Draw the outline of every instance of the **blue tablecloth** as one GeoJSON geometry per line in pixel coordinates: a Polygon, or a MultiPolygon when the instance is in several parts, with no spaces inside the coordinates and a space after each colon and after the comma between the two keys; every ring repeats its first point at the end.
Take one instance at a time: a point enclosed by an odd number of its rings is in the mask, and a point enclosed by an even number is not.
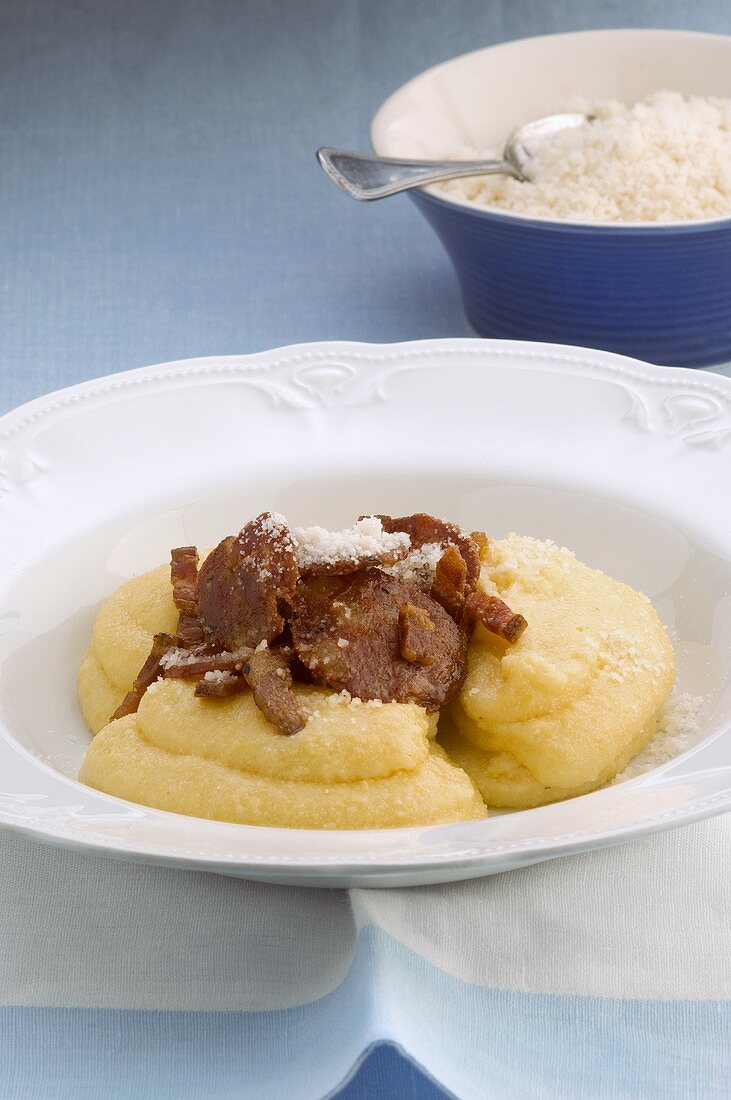
{"type": "MultiPolygon", "coordinates": [[[[438,243],[405,198],[361,207],[336,191],[315,166],[314,151],[321,144],[367,148],[369,119],[383,98],[409,76],[446,57],[511,37],[600,26],[657,25],[731,32],[731,9],[725,0],[550,0],[418,0],[94,0],[6,0],[0,7],[0,114],[2,190],[0,268],[0,411],[51,389],[111,371],[182,357],[250,351],[310,339],[342,338],[381,341],[468,334],[453,273],[438,243]]],[[[4,905],[28,917],[24,938],[9,949],[0,931],[0,979],[22,954],[29,987],[47,992],[17,1007],[4,996],[0,1010],[0,1099],[58,1100],[125,1095],[123,1067],[135,1060],[135,1097],[248,1097],[245,1063],[185,1088],[164,1069],[191,1035],[173,1031],[167,1015],[59,1007],[52,971],[39,983],[35,938],[42,935],[19,875],[11,899],[2,894],[6,868],[0,863],[0,929],[5,926],[4,905]],[[114,1071],[120,1092],[109,1086],[114,1071]]],[[[432,1097],[442,1092],[392,1047],[373,1051],[340,1095],[347,1097],[432,1097]]],[[[687,1066],[653,1089],[651,1076],[629,1078],[614,1096],[722,1096],[731,1094],[731,1080],[707,1060],[696,1075],[687,1066]]],[[[566,1068],[547,1065],[543,1079],[537,1062],[522,1086],[519,1072],[508,1089],[486,1084],[485,1096],[569,1096],[566,1068]]],[[[54,868],[62,866],[51,851],[14,839],[1,858],[48,877],[47,905],[54,905],[54,868]]],[[[706,1018],[689,1013],[686,1034],[697,1027],[698,1048],[723,1041],[727,1018],[713,1007],[706,1018]]],[[[636,1005],[625,1012],[636,1060],[639,1040],[653,1020],[638,1021],[636,1005]]],[[[597,1070],[628,1053],[623,1047],[605,1048],[595,1034],[597,1070]]],[[[595,1029],[609,1028],[606,1015],[596,1014],[595,1029]]],[[[684,1034],[680,1016],[667,1034],[684,1034]]]]}

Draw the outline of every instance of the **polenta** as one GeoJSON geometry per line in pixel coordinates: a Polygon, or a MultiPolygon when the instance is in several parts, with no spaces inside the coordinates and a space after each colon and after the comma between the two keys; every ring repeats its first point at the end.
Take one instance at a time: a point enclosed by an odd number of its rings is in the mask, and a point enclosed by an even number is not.
{"type": "Polygon", "coordinates": [[[488,805],[506,808],[526,808],[588,792],[613,778],[647,744],[655,729],[657,713],[672,689],[675,674],[673,649],[667,634],[649,601],[634,589],[578,561],[567,549],[513,533],[504,540],[490,541],[482,556],[481,587],[500,596],[527,618],[530,627],[511,648],[478,626],[469,644],[467,676],[439,737],[448,754],[471,774],[488,805]]]}
{"type": "MultiPolygon", "coordinates": [[[[180,649],[182,604],[168,565],[125,582],[100,608],[77,681],[82,712],[94,736],[79,774],[82,782],[112,795],[168,811],[229,822],[280,827],[346,829],[398,827],[474,820],[486,816],[487,807],[526,808],[588,792],[613,778],[647,744],[674,679],[674,651],[650,602],[628,586],[582,564],[567,550],[517,534],[495,541],[429,517],[370,517],[355,527],[361,560],[343,562],[348,533],[338,532],[337,549],[317,578],[319,543],[306,531],[292,538],[282,519],[265,512],[248,531],[246,600],[278,570],[296,585],[285,602],[264,591],[252,643],[274,622],[257,646],[227,652],[225,642],[180,649]],[[252,529],[258,539],[279,539],[251,572],[252,529]],[[311,670],[292,681],[290,627],[298,658],[311,670]],[[459,547],[466,567],[452,550],[446,575],[437,573],[444,546],[459,547]],[[284,640],[277,636],[287,605],[296,609],[284,640]],[[282,709],[295,714],[294,734],[284,735],[282,709]],[[201,651],[214,670],[204,673],[195,665],[201,651]],[[356,673],[364,699],[346,687],[356,673]],[[153,639],[164,656],[150,666],[153,639]],[[478,624],[466,625],[471,605],[478,624]],[[152,672],[140,687],[143,666],[152,672]]],[[[214,613],[219,605],[212,559],[198,574],[214,613]]],[[[237,578],[234,538],[222,543],[226,584],[237,578]]],[[[227,604],[218,629],[231,631],[231,603],[227,604]]],[[[249,620],[235,619],[237,645],[249,620]]]]}

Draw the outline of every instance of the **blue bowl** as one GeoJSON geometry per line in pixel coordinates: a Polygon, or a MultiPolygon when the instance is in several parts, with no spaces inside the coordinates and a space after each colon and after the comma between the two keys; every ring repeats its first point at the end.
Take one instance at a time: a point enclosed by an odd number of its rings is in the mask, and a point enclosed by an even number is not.
{"type": "MultiPolygon", "coordinates": [[[[731,218],[666,223],[596,224],[523,217],[429,189],[410,192],[410,197],[436,231],[456,268],[468,321],[481,336],[571,344],[609,350],[660,364],[699,367],[731,360],[731,218]]],[[[497,146],[522,122],[563,110],[573,95],[591,100],[614,98],[630,103],[661,89],[731,98],[731,37],[664,30],[616,30],[548,36],[511,42],[466,54],[420,74],[389,97],[374,117],[371,131],[374,148],[382,155],[429,158],[470,157],[467,148],[482,150],[497,146]]]]}
{"type": "Polygon", "coordinates": [[[465,312],[472,327],[482,336],[562,343],[609,350],[655,363],[699,367],[731,360],[731,219],[692,226],[602,227],[510,217],[461,206],[421,191],[411,193],[414,202],[436,231],[452,261],[460,283],[465,312]]]}

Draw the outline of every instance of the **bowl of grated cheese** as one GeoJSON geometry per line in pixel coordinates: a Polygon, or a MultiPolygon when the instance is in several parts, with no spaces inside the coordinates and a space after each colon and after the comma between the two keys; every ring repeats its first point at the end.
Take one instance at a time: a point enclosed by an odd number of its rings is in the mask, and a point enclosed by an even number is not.
{"type": "Polygon", "coordinates": [[[546,36],[505,43],[454,58],[415,77],[387,99],[373,118],[371,137],[378,155],[427,159],[479,159],[498,154],[510,132],[531,119],[575,109],[592,116],[585,125],[553,135],[535,148],[529,181],[491,175],[450,181],[408,193],[440,237],[459,278],[467,318],[479,335],[561,342],[615,351],[660,364],[701,367],[731,360],[731,46],[731,36],[660,30],[605,30],[546,36]]]}

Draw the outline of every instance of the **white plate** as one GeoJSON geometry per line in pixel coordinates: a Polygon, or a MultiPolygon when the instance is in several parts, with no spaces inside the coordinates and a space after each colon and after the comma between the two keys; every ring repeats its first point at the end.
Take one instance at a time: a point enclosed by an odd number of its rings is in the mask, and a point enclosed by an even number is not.
{"type": "Polygon", "coordinates": [[[255,355],[169,363],[93,381],[32,402],[0,420],[0,823],[47,841],[123,857],[274,881],[327,886],[439,882],[482,875],[624,840],[731,808],[731,585],[730,457],[731,453],[731,382],[721,377],[653,367],[610,354],[546,345],[451,339],[398,345],[312,344],[255,355]],[[204,821],[137,806],[90,790],[74,779],[89,739],[75,699],[75,676],[99,602],[125,578],[165,560],[172,545],[209,544],[265,508],[278,509],[298,524],[348,525],[358,513],[430,511],[500,537],[511,529],[567,544],[582,559],[646,591],[677,640],[681,688],[709,697],[696,745],[668,765],[634,780],[559,804],[459,825],[361,832],[277,830],[204,821]]]}

